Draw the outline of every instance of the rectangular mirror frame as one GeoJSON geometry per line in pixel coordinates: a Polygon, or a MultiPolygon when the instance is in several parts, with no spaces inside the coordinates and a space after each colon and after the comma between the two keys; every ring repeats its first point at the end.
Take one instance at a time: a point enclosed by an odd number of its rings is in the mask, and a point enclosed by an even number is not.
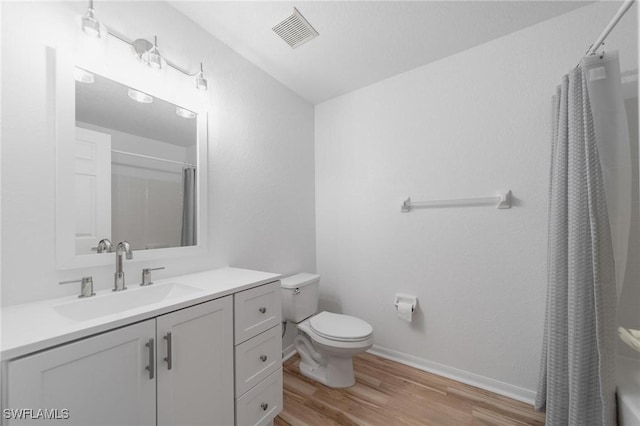
{"type": "MultiPolygon", "coordinates": [[[[90,254],[77,255],[75,247],[75,226],[74,193],[67,188],[74,188],[73,171],[73,144],[68,142],[75,140],[75,92],[74,67],[78,66],[131,87],[139,88],[139,84],[122,80],[124,73],[120,73],[116,79],[107,68],[100,69],[82,64],[73,58],[72,54],[63,49],[47,46],[47,107],[51,132],[54,136],[56,189],[55,205],[56,221],[56,268],[62,270],[114,264],[114,253],[90,254]]],[[[158,94],[144,87],[140,89],[197,113],[197,246],[179,247],[134,251],[134,261],[143,261],[193,256],[205,254],[207,246],[207,170],[208,140],[207,129],[208,113],[201,105],[188,99],[176,99],[172,92],[158,94]]],[[[114,246],[119,242],[113,241],[114,246]]]]}

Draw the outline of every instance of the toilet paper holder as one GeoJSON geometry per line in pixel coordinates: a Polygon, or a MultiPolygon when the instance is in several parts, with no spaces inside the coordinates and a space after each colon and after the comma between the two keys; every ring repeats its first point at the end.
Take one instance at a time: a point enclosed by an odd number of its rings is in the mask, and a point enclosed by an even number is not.
{"type": "Polygon", "coordinates": [[[417,306],[417,297],[412,295],[397,293],[395,296],[394,305],[397,310],[399,302],[410,303],[411,305],[411,311],[414,312],[417,306]]]}

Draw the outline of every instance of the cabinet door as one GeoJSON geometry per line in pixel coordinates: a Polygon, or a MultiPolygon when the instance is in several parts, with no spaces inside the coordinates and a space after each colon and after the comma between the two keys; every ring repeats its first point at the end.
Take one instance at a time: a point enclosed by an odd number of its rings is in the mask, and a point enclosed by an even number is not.
{"type": "Polygon", "coordinates": [[[158,425],[222,425],[226,426],[234,424],[233,341],[232,295],[161,316],[157,318],[158,362],[158,384],[157,391],[158,425]]]}
{"type": "Polygon", "coordinates": [[[16,410],[23,409],[34,409],[32,416],[38,416],[37,409],[46,409],[50,411],[39,414],[64,416],[63,410],[68,410],[68,420],[44,420],[50,417],[36,419],[10,420],[6,424],[43,424],[60,423],[66,425],[154,425],[156,421],[156,379],[150,377],[150,371],[146,369],[154,352],[155,319],[143,322],[82,340],[20,359],[8,362],[8,379],[7,408],[16,410]]]}

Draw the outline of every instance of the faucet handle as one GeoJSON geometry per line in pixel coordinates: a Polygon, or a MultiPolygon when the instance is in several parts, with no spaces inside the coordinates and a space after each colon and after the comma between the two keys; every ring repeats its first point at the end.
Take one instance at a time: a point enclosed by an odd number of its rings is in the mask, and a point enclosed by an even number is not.
{"type": "Polygon", "coordinates": [[[113,247],[112,242],[107,238],[105,238],[100,240],[97,247],[96,248],[97,253],[101,253],[105,252],[109,253],[113,252],[113,247]]]}
{"type": "Polygon", "coordinates": [[[142,271],[142,281],[141,286],[145,286],[153,284],[151,280],[151,271],[160,270],[165,269],[165,267],[158,267],[154,268],[144,268],[142,271]]]}
{"type": "Polygon", "coordinates": [[[81,298],[95,296],[93,289],[93,280],[91,276],[87,276],[77,280],[72,280],[59,282],[59,284],[81,283],[81,291],[78,297],[81,298]]]}

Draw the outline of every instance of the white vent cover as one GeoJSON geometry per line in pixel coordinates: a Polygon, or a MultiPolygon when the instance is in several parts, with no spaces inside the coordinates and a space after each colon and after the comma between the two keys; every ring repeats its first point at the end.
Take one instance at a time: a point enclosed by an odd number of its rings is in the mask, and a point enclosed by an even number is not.
{"type": "Polygon", "coordinates": [[[295,48],[318,36],[319,34],[294,6],[293,14],[272,28],[274,32],[293,48],[295,48]]]}

